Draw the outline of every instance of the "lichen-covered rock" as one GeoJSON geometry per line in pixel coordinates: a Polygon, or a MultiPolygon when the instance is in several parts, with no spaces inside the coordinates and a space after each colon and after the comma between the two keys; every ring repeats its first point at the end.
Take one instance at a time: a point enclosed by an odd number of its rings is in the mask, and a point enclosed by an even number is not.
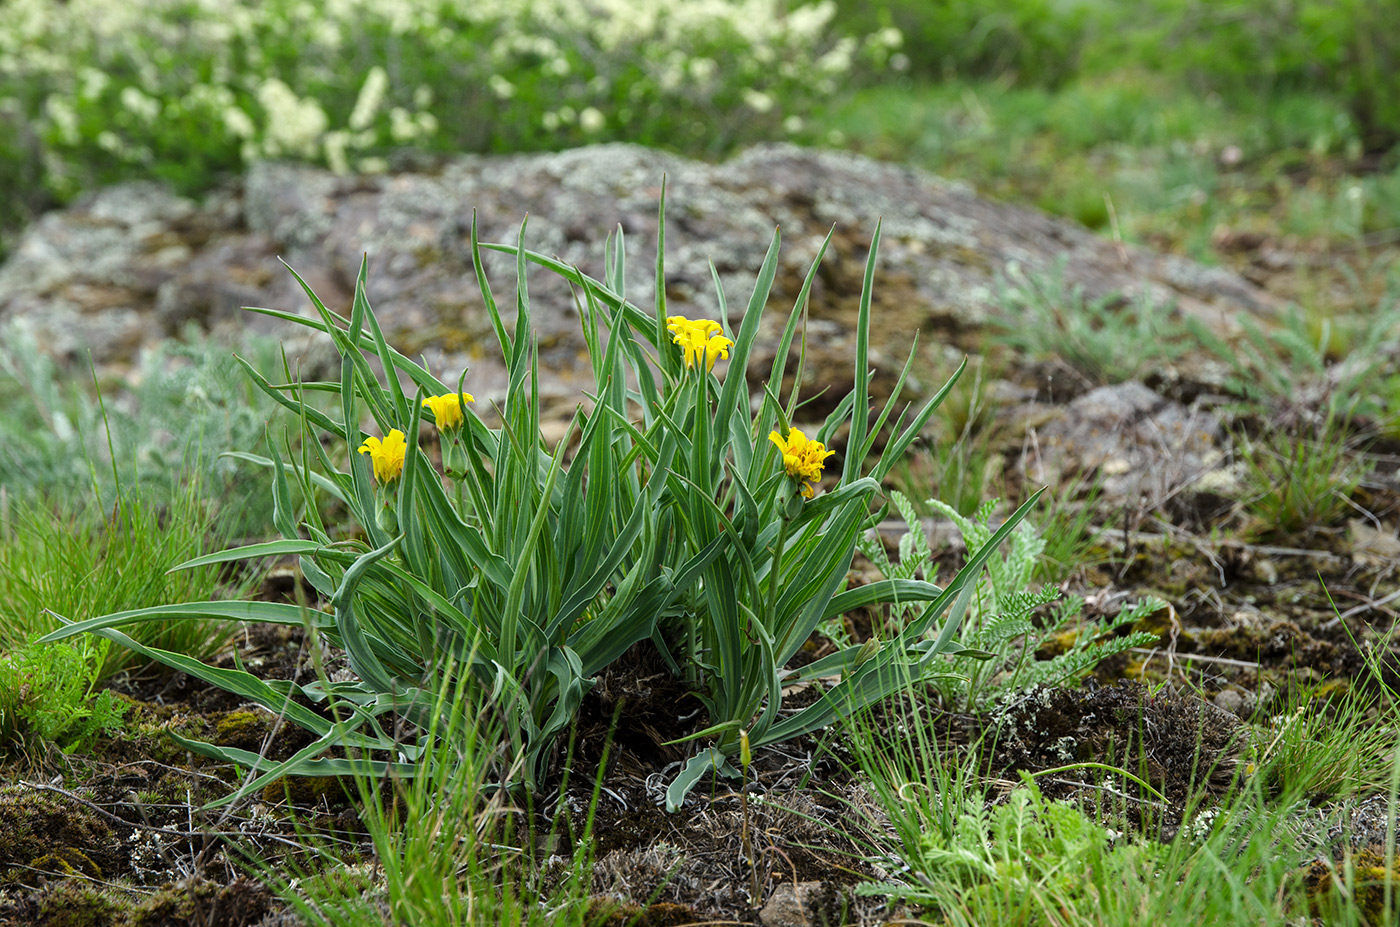
{"type": "Polygon", "coordinates": [[[1225,437],[1219,417],[1209,410],[1187,407],[1161,396],[1137,381],[1097,388],[1077,398],[1039,427],[1029,445],[1024,466],[1038,484],[1063,485],[1067,477],[1096,474],[1102,481],[1102,495],[1107,499],[1125,499],[1152,509],[1221,465],[1223,458],[1222,443],[1225,437]]]}
{"type": "MultiPolygon", "coordinates": [[[[888,391],[917,331],[922,331],[919,368],[942,378],[953,366],[944,344],[983,322],[996,306],[996,281],[1010,263],[1034,273],[1066,260],[1065,282],[1090,297],[1144,291],[1211,319],[1271,309],[1267,294],[1230,272],[1115,245],[1074,224],[1019,207],[996,203],[926,173],[849,154],[765,145],[716,166],[630,145],[613,144],[549,154],[453,159],[432,170],[371,177],[341,177],[315,167],[260,163],[251,170],[242,190],[218,194],[200,207],[150,183],[104,189],[34,224],[0,272],[0,321],[22,315],[41,333],[50,352],[82,361],[90,348],[100,363],[128,362],[137,350],[192,323],[232,336],[244,330],[287,331],[287,325],[236,311],[244,303],[308,312],[307,299],[275,258],[285,258],[334,310],[347,310],[361,256],[370,255],[369,296],[393,343],[451,377],[470,364],[472,391],[488,400],[504,387],[504,371],[472,273],[468,233],[475,213],[483,241],[513,242],[527,213],[526,245],[601,277],[604,239],[613,228],[625,231],[628,299],[652,306],[658,202],[664,177],[667,187],[667,294],[669,311],[701,318],[718,314],[710,263],[724,287],[731,319],[738,320],[747,305],[753,278],[776,227],[784,239],[774,307],[788,308],[824,236],[835,226],[835,238],[814,284],[807,373],[811,386],[841,386],[851,378],[852,334],[870,235],[882,220],[883,237],[871,332],[876,394],[888,391]]],[[[541,271],[530,279],[546,402],[570,408],[589,375],[572,292],[563,281],[541,271]]],[[[511,259],[492,253],[485,257],[503,307],[514,301],[511,259]]],[[[770,358],[781,321],[775,313],[761,335],[755,372],[770,358]]]]}

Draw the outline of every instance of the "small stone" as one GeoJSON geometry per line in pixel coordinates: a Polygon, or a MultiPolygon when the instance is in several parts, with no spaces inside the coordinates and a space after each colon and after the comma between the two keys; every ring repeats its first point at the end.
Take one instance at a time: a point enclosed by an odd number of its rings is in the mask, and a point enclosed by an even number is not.
{"type": "Polygon", "coordinates": [[[842,892],[832,883],[816,881],[797,883],[782,883],[775,888],[759,914],[759,920],[763,927],[833,927],[845,923],[846,900],[842,892]]]}
{"type": "Polygon", "coordinates": [[[1248,701],[1242,693],[1233,689],[1226,689],[1218,693],[1213,700],[1214,704],[1219,708],[1237,717],[1244,717],[1248,709],[1248,701]]]}
{"type": "Polygon", "coordinates": [[[1061,414],[1038,430],[1038,439],[1026,461],[1027,471],[1047,479],[1056,474],[1097,472],[1101,478],[1104,499],[1146,499],[1153,503],[1170,498],[1211,469],[1221,456],[1218,447],[1224,433],[1217,415],[1205,409],[1190,408],[1158,395],[1141,382],[1132,381],[1101,387],[1079,396],[1060,410],[1061,414]]]}
{"type": "Polygon", "coordinates": [[[1352,519],[1349,523],[1349,537],[1353,559],[1365,566],[1375,568],[1382,568],[1400,563],[1400,541],[1394,532],[1389,530],[1383,531],[1377,529],[1362,519],[1352,519]]]}

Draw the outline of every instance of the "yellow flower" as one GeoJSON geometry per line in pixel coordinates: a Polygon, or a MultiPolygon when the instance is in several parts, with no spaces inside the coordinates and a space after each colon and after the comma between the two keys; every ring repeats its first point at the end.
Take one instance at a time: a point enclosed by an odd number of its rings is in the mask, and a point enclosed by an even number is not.
{"type": "Polygon", "coordinates": [[[728,350],[734,342],[718,333],[723,330],[718,323],[708,320],[689,320],[682,316],[668,316],[667,327],[672,334],[674,343],[681,346],[687,368],[695,366],[703,356],[706,360],[707,370],[712,370],[716,360],[728,357],[728,350]]]}
{"type": "Polygon", "coordinates": [[[422,400],[422,406],[431,410],[437,427],[440,432],[453,430],[461,427],[464,421],[462,401],[474,402],[474,397],[470,394],[453,394],[427,397],[422,400]]]}
{"type": "Polygon", "coordinates": [[[803,483],[801,494],[806,498],[812,498],[815,493],[814,484],[820,480],[826,458],[834,455],[834,451],[828,451],[821,442],[809,440],[803,431],[793,427],[785,440],[776,430],[770,433],[770,439],[781,451],[785,470],[787,475],[803,483]]]}
{"type": "Polygon", "coordinates": [[[393,428],[382,441],[378,437],[369,436],[359,448],[359,452],[370,454],[376,480],[382,484],[394,481],[401,475],[404,466],[407,447],[407,443],[403,432],[393,428]]]}

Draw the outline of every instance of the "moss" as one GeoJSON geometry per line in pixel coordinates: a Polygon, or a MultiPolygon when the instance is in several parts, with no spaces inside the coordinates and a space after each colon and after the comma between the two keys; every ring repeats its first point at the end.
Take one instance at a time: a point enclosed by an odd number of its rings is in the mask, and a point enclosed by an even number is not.
{"type": "Polygon", "coordinates": [[[245,709],[228,712],[215,722],[215,731],[212,741],[215,745],[259,752],[270,729],[271,718],[260,712],[245,709]]]}
{"type": "Polygon", "coordinates": [[[144,901],[129,913],[122,927],[239,927],[257,922],[276,908],[275,900],[269,888],[241,877],[225,887],[209,881],[183,882],[169,886],[144,901]]]}
{"type": "Polygon", "coordinates": [[[175,884],[165,888],[150,897],[130,914],[127,919],[130,927],[154,927],[190,923],[196,907],[206,911],[217,893],[217,886],[206,882],[193,885],[175,884]]]}
{"type": "Polygon", "coordinates": [[[106,927],[120,923],[122,906],[107,893],[79,880],[66,880],[42,895],[35,922],[46,927],[106,927]]]}
{"type": "Polygon", "coordinates": [[[1351,688],[1351,683],[1349,679],[1339,677],[1328,680],[1320,685],[1313,693],[1313,699],[1329,703],[1339,701],[1349,693],[1351,688]]]}
{"type": "Polygon", "coordinates": [[[1122,678],[1131,681],[1144,681],[1148,660],[1139,658],[1129,660],[1122,670],[1122,678]]]}
{"type": "Polygon", "coordinates": [[[377,867],[353,864],[348,860],[341,860],[339,865],[332,865],[302,878],[299,889],[303,895],[309,898],[342,898],[367,895],[383,888],[376,880],[377,867]]]}
{"type": "Polygon", "coordinates": [[[1079,629],[1075,628],[1059,633],[1045,641],[1035,654],[1037,659],[1047,660],[1065,653],[1073,648],[1079,637],[1079,629]]]}
{"type": "Polygon", "coordinates": [[[1366,923],[1379,924],[1388,922],[1385,917],[1386,896],[1400,897],[1400,873],[1387,863],[1383,847],[1368,847],[1347,858],[1339,865],[1321,861],[1313,863],[1306,875],[1306,897],[1310,913],[1324,924],[1349,921],[1348,908],[1361,915],[1366,923]]]}
{"type": "Polygon", "coordinates": [[[615,902],[602,898],[593,898],[590,903],[589,913],[585,920],[591,924],[598,924],[602,927],[624,927],[629,924],[638,927],[672,927],[699,922],[703,920],[690,906],[668,903],[656,903],[643,908],[635,905],[619,905],[615,902]]]}
{"type": "Polygon", "coordinates": [[[22,786],[0,788],[0,868],[10,869],[4,880],[26,882],[33,875],[26,868],[43,859],[49,871],[79,872],[96,877],[109,877],[120,870],[119,844],[111,828],[100,818],[84,807],[47,791],[28,789],[22,786]]]}
{"type": "Polygon", "coordinates": [[[282,777],[268,784],[262,791],[262,800],[272,803],[288,800],[295,805],[312,805],[324,801],[327,805],[334,806],[349,803],[350,795],[340,777],[282,777]]]}
{"type": "Polygon", "coordinates": [[[30,860],[29,867],[39,871],[63,875],[85,875],[100,879],[103,875],[101,868],[84,852],[72,847],[61,847],[30,860]]]}
{"type": "Polygon", "coordinates": [[[190,718],[178,732],[191,739],[204,740],[219,746],[240,749],[258,753],[270,759],[285,759],[312,741],[314,735],[297,725],[289,722],[278,724],[275,715],[260,709],[237,709],[225,712],[213,712],[202,718],[190,718]]]}

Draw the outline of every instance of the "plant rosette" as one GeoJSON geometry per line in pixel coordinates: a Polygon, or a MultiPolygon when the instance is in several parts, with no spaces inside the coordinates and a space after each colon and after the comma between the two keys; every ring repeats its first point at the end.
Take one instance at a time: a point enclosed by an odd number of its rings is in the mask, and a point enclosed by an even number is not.
{"type": "Polygon", "coordinates": [[[461,729],[442,718],[441,686],[461,683],[469,697],[453,704],[484,704],[502,732],[492,763],[500,785],[537,791],[544,783],[557,739],[568,729],[596,676],[635,644],[648,640],[704,703],[711,724],[688,739],[707,740],[667,789],[672,810],[709,770],[734,776],[737,755],[817,730],[938,671],[934,660],[959,649],[953,636],[988,558],[1035,502],[1034,496],[987,539],[946,587],[904,577],[844,588],[857,541],[884,513],[875,503],[883,478],[911,445],[963,369],[913,413],[891,416],[911,366],[907,361],[890,399],[872,421],[868,336],[879,227],[872,242],[860,303],[853,390],[811,435],[793,426],[806,351],[797,349],[798,376],[785,400],[778,395],[826,242],[822,245],[788,317],[759,404],[751,406],[746,373],[778,266],[776,232],[737,331],[729,328],[726,295],[717,287],[717,322],[666,315],[664,190],[652,313],[624,298],[625,251],[621,230],[606,243],[601,282],[522,244],[486,246],[515,258],[515,326],[508,330],[485,273],[474,221],[470,245],[479,288],[509,374],[498,427],[489,427],[471,410],[464,371],[454,389],[388,345],[366,297],[366,262],[361,265],[348,318],[330,311],[298,275],[316,317],[269,309],[252,310],[317,330],[333,340],[341,359],[340,379],[324,382],[272,382],[244,363],[255,384],[298,417],[306,437],[298,455],[236,453],[271,470],[275,540],[197,558],[182,567],[277,555],[296,555],[316,604],[219,601],[160,606],[67,624],[45,640],[91,632],[261,705],[312,732],[313,742],[285,761],[177,737],[185,747],[256,772],[226,803],[285,775],[415,774],[443,749],[434,731],[461,729]],[[298,624],[345,651],[354,679],[274,682],[140,644],[118,630],[122,625],[181,618],[298,624]],[[552,451],[541,436],[538,370],[527,282],[531,262],[574,285],[595,382],[552,451]],[[822,622],[854,609],[888,603],[920,606],[892,637],[847,647],[797,670],[786,665],[822,622]],[[343,505],[360,532],[334,540],[314,502],[329,496],[343,505]],[[781,711],[785,687],[821,686],[822,698],[795,712],[781,711]],[[440,473],[420,442],[425,417],[435,424],[445,466],[440,473]],[[410,738],[391,738],[380,719],[390,713],[409,724],[410,738]],[[838,472],[828,448],[838,431],[847,435],[838,472]],[[309,396],[332,396],[331,413],[309,396]]]}

